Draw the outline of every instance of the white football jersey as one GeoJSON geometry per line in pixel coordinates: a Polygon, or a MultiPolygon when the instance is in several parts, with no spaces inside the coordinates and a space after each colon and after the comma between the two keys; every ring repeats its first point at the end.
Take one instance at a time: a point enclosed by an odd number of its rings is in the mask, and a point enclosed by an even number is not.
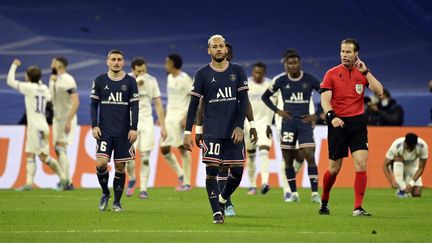
{"type": "MultiPolygon", "coordinates": [[[[253,77],[249,77],[248,80],[249,91],[248,92],[249,99],[251,104],[254,118],[254,120],[258,126],[264,126],[271,125],[274,113],[262,100],[262,96],[266,90],[271,86],[271,80],[265,77],[263,83],[259,84],[253,81],[253,77]]],[[[277,96],[272,96],[271,99],[273,103],[276,103],[277,96]]]]}
{"type": "Polygon", "coordinates": [[[171,74],[168,75],[167,82],[167,115],[177,114],[175,116],[183,117],[186,115],[189,104],[190,98],[190,93],[193,85],[193,81],[189,75],[182,71],[178,76],[175,77],[171,74]]]}
{"type": "MultiPolygon", "coordinates": [[[[157,98],[161,96],[161,93],[158,84],[157,79],[151,75],[147,73],[144,74],[137,77],[136,78],[137,83],[142,80],[144,81],[142,85],[138,84],[139,100],[139,123],[145,119],[151,116],[152,116],[152,102],[154,98],[157,98]]],[[[129,75],[134,76],[133,73],[129,73],[129,75]]]]}
{"type": "Polygon", "coordinates": [[[397,156],[402,156],[404,161],[402,162],[410,163],[415,162],[417,158],[423,159],[427,159],[428,157],[428,146],[426,142],[422,139],[419,136],[418,141],[418,142],[415,148],[410,152],[405,149],[403,145],[405,140],[405,137],[400,137],[394,141],[388,150],[386,154],[386,158],[390,160],[392,160],[397,156]]]}
{"type": "Polygon", "coordinates": [[[77,87],[74,77],[67,73],[65,73],[57,76],[57,80],[55,81],[50,80],[49,85],[52,97],[54,113],[54,118],[61,120],[66,120],[70,112],[72,105],[70,94],[75,93],[77,89],[77,87]]]}
{"type": "Polygon", "coordinates": [[[31,129],[35,129],[39,131],[49,132],[48,124],[46,120],[46,116],[45,111],[47,102],[51,100],[50,92],[47,86],[40,81],[39,83],[23,82],[15,80],[15,72],[17,67],[16,65],[12,65],[9,71],[7,80],[7,84],[11,87],[17,90],[25,96],[25,102],[27,121],[28,127],[31,129]]]}

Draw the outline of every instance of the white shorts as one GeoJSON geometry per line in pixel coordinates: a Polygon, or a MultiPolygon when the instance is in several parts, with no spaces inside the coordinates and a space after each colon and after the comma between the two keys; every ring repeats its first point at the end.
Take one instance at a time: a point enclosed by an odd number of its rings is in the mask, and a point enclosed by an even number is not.
{"type": "Polygon", "coordinates": [[[140,121],[139,119],[138,137],[135,146],[140,152],[150,152],[154,147],[154,121],[152,116],[144,118],[143,117],[140,121]]]}
{"type": "MultiPolygon", "coordinates": [[[[415,174],[418,168],[418,166],[419,160],[417,159],[416,161],[408,163],[404,163],[404,177],[405,181],[407,184],[411,181],[415,174]]],[[[422,182],[422,178],[421,177],[415,182],[414,186],[423,186],[422,182]]]]}
{"type": "Polygon", "coordinates": [[[161,147],[171,146],[172,147],[179,147],[184,144],[183,143],[183,136],[184,130],[181,126],[182,117],[174,116],[170,116],[169,113],[165,119],[165,125],[167,133],[167,136],[165,140],[161,142],[161,147]]]}
{"type": "Polygon", "coordinates": [[[25,148],[25,152],[30,153],[32,153],[38,155],[42,154],[49,155],[49,142],[48,144],[49,138],[49,132],[41,131],[34,129],[28,127],[25,148]]]}
{"type": "Polygon", "coordinates": [[[260,124],[256,124],[256,127],[258,138],[256,145],[255,145],[250,142],[250,136],[249,132],[250,128],[249,122],[246,121],[244,127],[245,140],[245,144],[246,150],[252,150],[260,146],[266,146],[271,147],[272,143],[272,138],[268,138],[266,134],[267,125],[260,124]]]}
{"type": "Polygon", "coordinates": [[[64,130],[66,122],[66,120],[53,118],[53,125],[52,127],[53,129],[53,141],[55,145],[58,142],[62,142],[66,144],[66,145],[69,144],[73,143],[74,136],[76,127],[77,127],[77,121],[76,117],[72,120],[71,125],[71,129],[69,133],[65,133],[64,130]]]}

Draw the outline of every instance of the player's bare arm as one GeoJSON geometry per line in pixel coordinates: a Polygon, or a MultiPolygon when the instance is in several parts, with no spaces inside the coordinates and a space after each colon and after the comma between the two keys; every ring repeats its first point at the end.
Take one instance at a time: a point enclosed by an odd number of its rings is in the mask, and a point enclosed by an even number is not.
{"type": "Polygon", "coordinates": [[[166,139],[167,135],[167,133],[165,123],[165,112],[163,107],[162,102],[160,97],[158,97],[153,99],[155,110],[157,114],[161,129],[161,138],[163,142],[166,139]]]}
{"type": "Polygon", "coordinates": [[[421,177],[424,171],[427,160],[428,159],[419,159],[419,163],[418,168],[412,179],[407,185],[405,190],[407,193],[411,192],[413,187],[414,187],[415,182],[421,177]]]}
{"type": "Polygon", "coordinates": [[[70,94],[71,102],[71,109],[68,115],[64,130],[67,133],[69,133],[71,128],[71,125],[72,121],[76,114],[79,106],[80,104],[79,100],[79,96],[77,92],[75,92],[70,94]]]}
{"type": "Polygon", "coordinates": [[[92,134],[94,138],[99,140],[102,134],[100,128],[98,127],[93,127],[92,130],[92,134]]]}
{"type": "Polygon", "coordinates": [[[393,161],[387,158],[384,159],[383,167],[384,173],[387,179],[393,188],[398,188],[398,184],[396,182],[392,171],[390,167],[390,166],[393,161]]]}
{"type": "Polygon", "coordinates": [[[254,126],[254,122],[253,124],[254,118],[253,113],[252,106],[250,102],[249,97],[247,100],[248,104],[247,105],[246,116],[251,125],[251,127],[249,131],[250,137],[250,141],[252,144],[256,144],[257,140],[258,142],[258,137],[256,128],[254,126]]]}
{"type": "Polygon", "coordinates": [[[332,98],[332,92],[331,90],[327,90],[321,93],[321,103],[324,113],[327,114],[326,119],[327,117],[327,122],[332,122],[330,123],[334,126],[332,127],[342,127],[344,126],[344,122],[333,113],[335,112],[332,112],[332,107],[330,102],[332,98]]]}

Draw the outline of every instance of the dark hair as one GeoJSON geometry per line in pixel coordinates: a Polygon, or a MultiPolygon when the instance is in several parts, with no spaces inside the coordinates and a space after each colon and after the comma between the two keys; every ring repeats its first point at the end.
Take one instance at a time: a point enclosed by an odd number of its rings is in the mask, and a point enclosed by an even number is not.
{"type": "Polygon", "coordinates": [[[360,50],[360,46],[358,42],[358,41],[352,38],[349,38],[342,40],[341,44],[353,44],[354,46],[354,52],[358,52],[360,50]]]}
{"type": "Polygon", "coordinates": [[[418,140],[418,136],[416,134],[412,133],[407,133],[409,134],[406,134],[405,138],[405,142],[411,150],[412,149],[417,145],[418,140]]]}
{"type": "Polygon", "coordinates": [[[387,89],[383,89],[383,93],[386,97],[391,98],[391,94],[390,93],[387,89]]]}
{"type": "Polygon", "coordinates": [[[234,57],[233,52],[233,48],[231,44],[227,42],[225,42],[225,44],[227,48],[227,55],[226,57],[227,61],[231,61],[233,58],[234,57]]]}
{"type": "Polygon", "coordinates": [[[108,59],[110,56],[110,55],[115,54],[120,54],[124,59],[124,55],[123,52],[117,49],[114,49],[110,51],[109,52],[107,56],[108,59]]]}
{"type": "Polygon", "coordinates": [[[33,83],[39,83],[40,80],[42,75],[41,69],[37,66],[29,66],[26,71],[29,81],[33,83]]]}
{"type": "Polygon", "coordinates": [[[263,68],[264,72],[266,71],[266,65],[262,62],[257,62],[255,63],[254,63],[252,67],[255,68],[255,67],[262,68],[263,68]]]}
{"type": "Polygon", "coordinates": [[[68,62],[66,58],[64,57],[56,57],[55,59],[63,65],[63,67],[67,68],[66,67],[68,66],[68,62]]]}
{"type": "Polygon", "coordinates": [[[135,67],[144,65],[145,63],[146,65],[146,62],[144,58],[140,57],[138,57],[134,58],[131,62],[131,67],[134,71],[135,67]]]}
{"type": "Polygon", "coordinates": [[[290,48],[286,50],[283,56],[283,60],[287,60],[289,58],[296,58],[301,59],[296,49],[292,48],[290,48]]]}
{"type": "Polygon", "coordinates": [[[177,54],[170,54],[169,56],[168,54],[168,59],[172,61],[175,68],[177,69],[181,69],[183,62],[181,56],[177,54]]]}

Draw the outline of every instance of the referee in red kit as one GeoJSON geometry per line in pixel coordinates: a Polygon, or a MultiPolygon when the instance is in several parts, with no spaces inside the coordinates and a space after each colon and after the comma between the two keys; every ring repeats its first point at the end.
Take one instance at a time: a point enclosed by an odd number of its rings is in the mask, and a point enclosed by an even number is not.
{"type": "Polygon", "coordinates": [[[330,214],[328,203],[331,189],[341,168],[342,164],[343,158],[348,156],[348,147],[354,160],[356,173],[354,183],[354,205],[353,216],[372,216],[362,208],[362,204],[367,182],[367,170],[368,148],[367,127],[366,120],[364,116],[364,92],[366,86],[379,97],[383,92],[383,86],[371,73],[363,62],[358,57],[360,47],[358,42],[353,39],[346,39],[341,42],[341,48],[340,52],[341,64],[330,69],[326,73],[321,84],[321,104],[326,116],[328,127],[329,161],[329,167],[323,177],[323,185],[322,202],[318,213],[325,216],[330,214]]]}

